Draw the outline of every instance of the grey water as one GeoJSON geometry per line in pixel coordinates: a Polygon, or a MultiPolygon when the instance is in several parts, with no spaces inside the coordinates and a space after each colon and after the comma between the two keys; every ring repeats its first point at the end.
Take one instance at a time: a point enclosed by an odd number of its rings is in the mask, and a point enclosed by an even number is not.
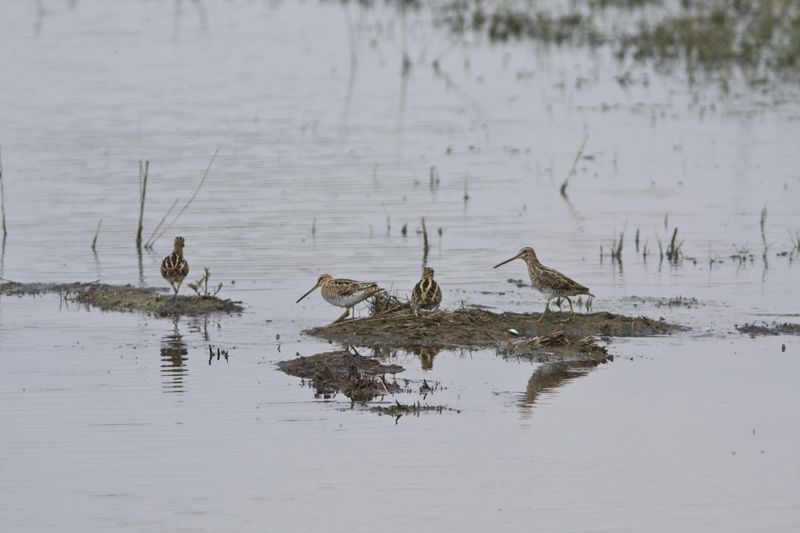
{"type": "Polygon", "coordinates": [[[0,298],[0,515],[5,531],[146,531],[381,530],[716,531],[796,531],[800,525],[800,394],[796,337],[744,337],[735,325],[798,321],[798,267],[792,239],[798,233],[800,107],[791,84],[779,94],[738,82],[728,90],[630,60],[620,62],[605,48],[591,50],[525,41],[494,43],[475,33],[456,41],[425,7],[405,14],[410,70],[402,75],[403,20],[394,6],[301,2],[43,1],[0,5],[0,152],[8,233],[0,258],[0,278],[21,282],[101,281],[167,287],[157,268],[176,235],[184,236],[192,281],[208,266],[222,297],[244,302],[242,315],[171,319],[83,308],[53,295],[0,298]],[[448,406],[453,410],[397,419],[366,411],[343,397],[317,398],[303,382],[276,371],[276,361],[338,349],[301,333],[341,314],[315,294],[295,304],[321,273],[379,283],[405,294],[420,277],[424,218],[431,247],[427,259],[444,291],[444,305],[468,304],[519,312],[543,310],[542,297],[507,280],[527,278],[522,262],[491,267],[532,245],[543,263],[593,289],[593,310],[664,318],[693,328],[670,337],[609,340],[614,360],[538,395],[531,392],[539,364],[499,358],[492,350],[441,351],[430,362],[401,351],[392,358],[407,379],[442,383],[433,395],[398,399],[448,406]],[[187,210],[141,258],[134,244],[139,213],[139,161],[150,161],[143,232],[148,238],[176,199],[180,208],[191,198],[218,148],[206,180],[187,210]],[[683,256],[675,263],[658,257],[676,229],[683,256]],[[586,145],[563,197],[559,191],[587,134],[586,145]],[[609,249],[624,230],[622,261],[612,260],[609,249]],[[209,345],[228,351],[228,358],[209,358],[209,345]],[[96,249],[90,247],[102,216],[96,249]]]}

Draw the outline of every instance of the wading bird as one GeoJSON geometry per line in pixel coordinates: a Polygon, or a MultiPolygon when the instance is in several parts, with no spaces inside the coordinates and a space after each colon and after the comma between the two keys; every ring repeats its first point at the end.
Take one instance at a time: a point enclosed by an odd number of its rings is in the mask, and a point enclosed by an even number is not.
{"type": "Polygon", "coordinates": [[[442,298],[441,289],[434,279],[434,269],[427,267],[423,269],[423,273],[421,281],[417,283],[412,292],[412,306],[418,309],[432,310],[437,308],[441,302],[442,298]]]}
{"type": "Polygon", "coordinates": [[[496,268],[516,259],[522,259],[526,262],[533,287],[547,298],[547,302],[545,310],[540,317],[539,322],[549,310],[549,303],[553,298],[564,297],[570,304],[571,317],[574,322],[574,311],[569,296],[586,295],[593,297],[588,288],[581,285],[555,270],[542,265],[539,261],[533,249],[529,247],[525,247],[515,256],[495,266],[496,268]]]}
{"type": "Polygon", "coordinates": [[[345,313],[331,324],[335,324],[341,321],[349,315],[350,311],[355,305],[384,290],[378,287],[376,283],[372,282],[362,282],[345,279],[335,279],[328,274],[324,274],[319,277],[316,285],[310,290],[297,300],[297,303],[307,296],[317,288],[321,286],[321,293],[324,300],[333,305],[346,308],[345,313]]]}
{"type": "Polygon", "coordinates": [[[176,296],[182,282],[188,274],[189,270],[188,264],[183,256],[184,238],[179,236],[175,238],[174,247],[173,252],[162,261],[161,268],[161,275],[171,284],[176,296]]]}

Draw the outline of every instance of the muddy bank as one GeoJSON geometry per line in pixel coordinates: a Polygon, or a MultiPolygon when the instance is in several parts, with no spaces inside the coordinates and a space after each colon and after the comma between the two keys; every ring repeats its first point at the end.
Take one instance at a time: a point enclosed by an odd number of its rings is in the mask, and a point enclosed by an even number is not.
{"type": "Polygon", "coordinates": [[[738,326],[740,325],[735,326],[738,331],[745,334],[749,334],[753,339],[757,336],[795,335],[800,335],[800,324],[783,323],[785,324],[766,324],[761,326],[753,324],[738,326]]]}
{"type": "Polygon", "coordinates": [[[402,416],[418,416],[424,413],[443,413],[449,411],[461,411],[442,405],[432,405],[427,402],[428,396],[443,388],[440,383],[396,378],[396,374],[405,371],[402,366],[391,364],[383,364],[376,359],[347,351],[335,351],[299,358],[278,363],[278,369],[292,376],[303,378],[313,390],[316,398],[330,399],[341,393],[352,401],[353,406],[389,396],[393,397],[390,401],[369,405],[367,410],[382,415],[394,416],[397,422],[402,416]],[[405,404],[396,398],[401,395],[416,395],[419,399],[405,404]],[[392,375],[387,379],[386,374],[392,375]]]}
{"type": "Polygon", "coordinates": [[[332,398],[338,391],[354,401],[362,402],[369,401],[380,395],[387,395],[402,392],[403,388],[395,379],[387,380],[385,374],[394,375],[404,371],[403,367],[396,365],[385,365],[374,359],[344,351],[336,351],[280,362],[277,367],[286,374],[309,380],[311,386],[315,391],[315,397],[332,398]]]}
{"type": "Polygon", "coordinates": [[[500,344],[497,348],[497,353],[505,359],[524,358],[535,362],[546,363],[553,361],[566,362],[584,362],[597,364],[614,359],[609,355],[606,347],[598,344],[593,336],[588,336],[581,338],[571,338],[563,331],[558,331],[551,334],[537,336],[533,338],[520,341],[500,344]]]}
{"type": "Polygon", "coordinates": [[[406,306],[398,305],[385,310],[373,305],[373,316],[345,321],[337,324],[305,330],[305,334],[348,345],[381,345],[406,347],[425,346],[449,347],[466,346],[499,346],[510,354],[552,354],[586,356],[590,359],[606,356],[606,349],[596,344],[594,336],[646,336],[667,334],[687,328],[661,320],[656,321],[646,317],[630,317],[608,313],[576,314],[573,323],[566,312],[549,312],[540,323],[540,314],[494,313],[481,308],[465,307],[451,311],[446,309],[430,313],[416,313],[406,306]]]}
{"type": "Polygon", "coordinates": [[[29,284],[7,282],[0,285],[0,296],[34,296],[46,293],[58,293],[65,302],[73,302],[90,305],[104,310],[121,311],[138,311],[163,316],[188,315],[199,315],[225,312],[230,313],[243,311],[241,303],[210,296],[180,296],[174,297],[165,293],[167,289],[151,287],[145,288],[137,288],[130,285],[118,286],[94,282],[90,283],[50,284],[35,283],[29,284]]]}

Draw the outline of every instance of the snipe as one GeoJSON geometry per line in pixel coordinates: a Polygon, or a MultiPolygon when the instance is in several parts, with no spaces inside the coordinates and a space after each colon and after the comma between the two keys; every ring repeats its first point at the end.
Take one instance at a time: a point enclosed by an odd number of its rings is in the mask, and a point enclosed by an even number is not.
{"type": "Polygon", "coordinates": [[[442,298],[441,289],[434,279],[434,270],[426,266],[423,270],[422,278],[413,289],[411,298],[412,306],[418,309],[432,310],[437,308],[441,302],[442,298]]]}
{"type": "Polygon", "coordinates": [[[341,321],[349,315],[352,308],[359,303],[367,299],[375,294],[384,290],[378,287],[376,283],[372,282],[362,282],[346,279],[335,279],[328,274],[324,274],[319,277],[316,285],[310,290],[298,299],[296,303],[298,303],[316,289],[321,286],[321,293],[324,300],[333,305],[346,308],[345,313],[331,324],[335,324],[341,321]]]}
{"type": "Polygon", "coordinates": [[[522,259],[526,262],[533,287],[547,298],[547,302],[545,310],[540,317],[539,322],[549,310],[549,303],[553,298],[564,297],[570,304],[571,317],[574,322],[574,312],[570,296],[585,295],[595,297],[587,287],[581,285],[555,270],[542,265],[539,261],[533,249],[529,247],[525,247],[515,256],[495,266],[496,268],[516,259],[522,259]]]}
{"type": "Polygon", "coordinates": [[[173,252],[162,261],[161,268],[161,275],[171,284],[176,296],[182,282],[188,274],[189,270],[188,264],[183,256],[184,238],[179,236],[175,238],[174,247],[173,252]]]}

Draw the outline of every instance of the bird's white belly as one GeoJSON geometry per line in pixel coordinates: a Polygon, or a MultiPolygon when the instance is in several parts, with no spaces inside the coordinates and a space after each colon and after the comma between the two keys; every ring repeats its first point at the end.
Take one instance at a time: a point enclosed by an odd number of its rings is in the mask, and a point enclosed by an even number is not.
{"type": "Polygon", "coordinates": [[[337,295],[323,295],[323,298],[329,303],[336,306],[343,307],[351,307],[355,305],[364,300],[365,293],[360,292],[354,294],[342,297],[337,295]]]}

